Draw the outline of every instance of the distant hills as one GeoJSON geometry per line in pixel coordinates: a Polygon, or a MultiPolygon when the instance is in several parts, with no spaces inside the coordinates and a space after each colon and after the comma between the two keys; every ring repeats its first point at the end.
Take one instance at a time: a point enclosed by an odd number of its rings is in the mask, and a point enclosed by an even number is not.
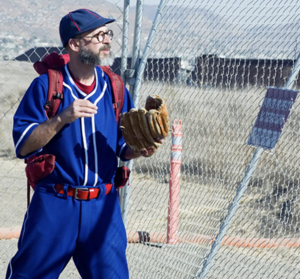
{"type": "MultiPolygon", "coordinates": [[[[225,18],[214,9],[184,6],[166,6],[154,39],[150,56],[157,57],[165,57],[176,56],[193,57],[205,54],[214,54],[222,57],[271,58],[281,59],[288,58],[295,58],[300,50],[299,39],[300,19],[295,17],[291,23],[273,26],[265,24],[262,20],[258,21],[254,17],[252,21],[241,23],[239,19],[232,18],[229,22],[230,15],[225,18]]],[[[102,16],[116,18],[116,23],[110,25],[116,35],[112,45],[119,56],[121,54],[123,21],[123,7],[115,5],[108,1],[90,0],[88,2],[81,0],[75,2],[66,0],[62,2],[58,0],[47,1],[29,0],[15,0],[13,1],[3,1],[0,13],[1,22],[0,35],[0,57],[7,59],[15,57],[34,47],[52,47],[61,46],[58,30],[59,22],[62,16],[73,10],[80,8],[87,8],[99,12],[102,16]]],[[[141,52],[144,48],[157,11],[157,5],[144,5],[141,41],[141,52]]],[[[131,55],[133,40],[136,7],[131,7],[129,19],[128,54],[131,55]]],[[[119,4],[124,5],[121,0],[119,4]]]]}
{"type": "MultiPolygon", "coordinates": [[[[1,20],[0,25],[0,57],[5,57],[10,58],[21,54],[32,47],[41,46],[61,46],[58,30],[60,20],[62,16],[73,10],[80,8],[87,8],[96,11],[101,15],[105,17],[116,18],[116,23],[110,25],[115,35],[115,39],[113,43],[114,49],[120,52],[122,43],[123,7],[120,7],[108,1],[90,0],[87,2],[82,0],[74,1],[63,1],[57,0],[49,1],[27,0],[16,0],[12,1],[4,1],[1,4],[0,16],[1,20]]],[[[143,38],[147,37],[152,25],[152,21],[155,15],[156,6],[144,7],[143,28],[143,38]]],[[[132,49],[132,41],[134,30],[135,8],[130,8],[129,43],[129,49],[132,49]]],[[[122,4],[122,1],[117,2],[122,4]]]]}

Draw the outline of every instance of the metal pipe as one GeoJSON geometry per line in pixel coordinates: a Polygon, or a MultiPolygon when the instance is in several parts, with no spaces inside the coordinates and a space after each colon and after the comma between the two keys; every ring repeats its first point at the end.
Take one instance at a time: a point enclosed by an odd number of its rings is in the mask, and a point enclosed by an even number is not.
{"type": "Polygon", "coordinates": [[[144,50],[138,70],[136,77],[136,81],[133,94],[133,101],[135,105],[137,105],[139,101],[141,84],[142,82],[144,71],[150,51],[151,46],[156,32],[156,29],[158,25],[159,24],[163,9],[165,5],[165,0],[161,0],[151,29],[146,45],[144,50]]]}
{"type": "MultiPolygon", "coordinates": [[[[142,29],[143,9],[143,0],[137,0],[136,7],[136,13],[134,33],[134,40],[132,53],[131,68],[127,73],[130,75],[126,75],[126,81],[130,84],[129,90],[134,98],[132,94],[134,91],[135,76],[138,68],[139,59],[140,51],[140,41],[142,29]]],[[[127,223],[128,207],[130,195],[131,179],[131,174],[127,183],[120,191],[120,202],[122,218],[126,228],[127,223]]],[[[124,163],[131,171],[133,167],[132,159],[128,162],[124,163]]],[[[137,106],[137,104],[134,105],[137,106]]],[[[126,61],[127,63],[127,58],[126,61]]]]}
{"type": "Polygon", "coordinates": [[[293,68],[286,83],[285,88],[286,89],[292,89],[293,85],[294,85],[294,81],[297,80],[298,75],[300,70],[300,53],[299,53],[293,68]]]}
{"type": "Polygon", "coordinates": [[[260,157],[264,150],[263,148],[259,147],[255,151],[242,181],[237,190],[236,195],[228,210],[227,216],[226,216],[224,221],[221,226],[218,234],[213,244],[210,252],[203,265],[202,270],[198,277],[200,279],[204,279],[209,271],[212,264],[215,256],[222,243],[222,240],[225,235],[233,217],[238,208],[240,201],[246,190],[248,184],[257,164],[260,157]]]}
{"type": "MultiPolygon", "coordinates": [[[[130,86],[130,90],[133,100],[134,106],[137,107],[139,102],[139,95],[142,79],[143,73],[146,65],[150,50],[151,45],[155,34],[156,28],[159,23],[162,11],[165,4],[165,0],[161,0],[154,20],[152,28],[150,32],[142,58],[140,64],[139,61],[140,43],[142,27],[142,22],[143,10],[142,12],[143,4],[143,0],[137,0],[134,39],[133,51],[131,64],[131,68],[127,81],[129,81],[130,86]]],[[[130,196],[131,177],[130,177],[127,185],[121,189],[120,193],[121,201],[121,209],[123,221],[126,227],[127,221],[127,217],[128,211],[127,207],[130,196]]],[[[133,165],[132,160],[127,163],[127,167],[131,170],[133,165]]]]}
{"type": "MultiPolygon", "coordinates": [[[[121,77],[123,80],[125,85],[127,82],[127,78],[126,74],[127,70],[128,48],[128,44],[129,16],[130,4],[130,0],[124,0],[123,21],[123,30],[122,47],[121,68],[121,77]]],[[[126,186],[119,190],[120,200],[120,204],[122,216],[125,226],[126,226],[125,214],[126,210],[125,211],[126,197],[126,193],[124,193],[125,189],[123,189],[129,186],[125,185],[126,186]]],[[[118,159],[118,164],[119,166],[126,165],[126,163],[124,163],[119,160],[118,159]]]]}
{"type": "MultiPolygon", "coordinates": [[[[136,9],[135,23],[134,32],[134,39],[132,52],[131,63],[131,69],[128,74],[129,74],[129,78],[130,90],[132,96],[134,99],[134,95],[135,81],[136,75],[139,65],[140,56],[141,38],[142,29],[143,11],[143,0],[137,0],[136,9]]],[[[136,106],[138,105],[134,103],[135,107],[136,106]]]]}
{"type": "Polygon", "coordinates": [[[130,4],[130,0],[124,0],[123,19],[123,27],[122,44],[122,48],[121,67],[120,71],[121,73],[121,77],[124,82],[125,85],[126,83],[126,74],[125,74],[127,69],[128,49],[128,42],[129,18],[130,4]]]}

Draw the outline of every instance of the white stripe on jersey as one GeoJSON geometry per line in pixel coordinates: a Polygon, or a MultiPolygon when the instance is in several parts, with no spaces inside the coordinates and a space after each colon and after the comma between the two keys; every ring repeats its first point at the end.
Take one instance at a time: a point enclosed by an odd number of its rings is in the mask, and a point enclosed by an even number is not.
{"type": "Polygon", "coordinates": [[[22,134],[17,143],[15,147],[15,149],[16,151],[18,147],[21,142],[30,128],[35,125],[39,126],[38,125],[40,124],[36,123],[32,123],[32,124],[28,126],[22,134]]]}

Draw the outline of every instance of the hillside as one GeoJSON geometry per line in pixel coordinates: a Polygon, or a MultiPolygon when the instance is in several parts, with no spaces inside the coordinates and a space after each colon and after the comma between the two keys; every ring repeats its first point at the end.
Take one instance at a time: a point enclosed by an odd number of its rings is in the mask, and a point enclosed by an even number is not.
{"type": "MultiPolygon", "coordinates": [[[[87,8],[96,11],[104,17],[116,18],[116,23],[112,24],[111,27],[115,33],[114,48],[120,50],[122,42],[123,8],[115,5],[108,1],[102,1],[92,0],[87,2],[80,0],[75,3],[68,1],[62,1],[54,0],[50,2],[46,1],[28,0],[16,0],[12,1],[6,1],[2,4],[2,8],[0,12],[1,21],[0,38],[0,56],[6,59],[10,59],[25,52],[35,46],[61,46],[58,30],[61,17],[70,11],[80,8],[87,8]]],[[[135,8],[130,11],[129,46],[131,50],[134,30],[135,8]]],[[[148,19],[146,13],[143,19],[143,28],[147,34],[143,37],[146,37],[152,25],[152,21],[148,19]]],[[[121,4],[122,2],[117,2],[121,4]]]]}
{"type": "MultiPolygon", "coordinates": [[[[204,5],[194,6],[180,6],[170,5],[165,7],[153,44],[150,56],[155,57],[161,57],[180,56],[193,57],[205,54],[214,54],[224,57],[259,58],[294,59],[300,50],[297,40],[299,36],[300,24],[300,18],[296,17],[289,23],[278,13],[278,22],[283,24],[270,24],[270,18],[256,19],[256,13],[250,14],[247,21],[243,22],[241,17],[234,14],[234,9],[229,9],[226,18],[218,6],[212,7],[204,5]]],[[[99,12],[102,16],[116,18],[116,23],[110,25],[116,35],[112,45],[118,56],[121,56],[123,20],[123,1],[118,1],[116,5],[111,2],[94,0],[88,1],[79,0],[74,3],[70,1],[43,1],[15,0],[13,1],[5,1],[0,12],[1,21],[0,44],[0,57],[6,60],[11,59],[34,47],[61,46],[58,30],[59,22],[62,16],[72,10],[85,7],[99,12]]],[[[141,52],[143,51],[157,11],[157,5],[143,5],[143,16],[141,42],[141,52]]],[[[129,56],[131,55],[133,43],[136,8],[131,6],[129,18],[128,51],[129,56]]]]}

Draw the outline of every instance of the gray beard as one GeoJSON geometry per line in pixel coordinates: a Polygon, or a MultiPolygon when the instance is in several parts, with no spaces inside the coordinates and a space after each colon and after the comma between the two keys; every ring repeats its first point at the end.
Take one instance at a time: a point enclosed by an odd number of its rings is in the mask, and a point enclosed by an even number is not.
{"type": "Polygon", "coordinates": [[[80,55],[79,58],[82,63],[95,66],[97,65],[102,66],[112,66],[114,62],[115,57],[114,52],[110,50],[110,54],[102,58],[100,58],[100,52],[102,49],[99,50],[99,54],[98,55],[93,53],[89,50],[84,47],[81,47],[80,51],[80,55]]]}

